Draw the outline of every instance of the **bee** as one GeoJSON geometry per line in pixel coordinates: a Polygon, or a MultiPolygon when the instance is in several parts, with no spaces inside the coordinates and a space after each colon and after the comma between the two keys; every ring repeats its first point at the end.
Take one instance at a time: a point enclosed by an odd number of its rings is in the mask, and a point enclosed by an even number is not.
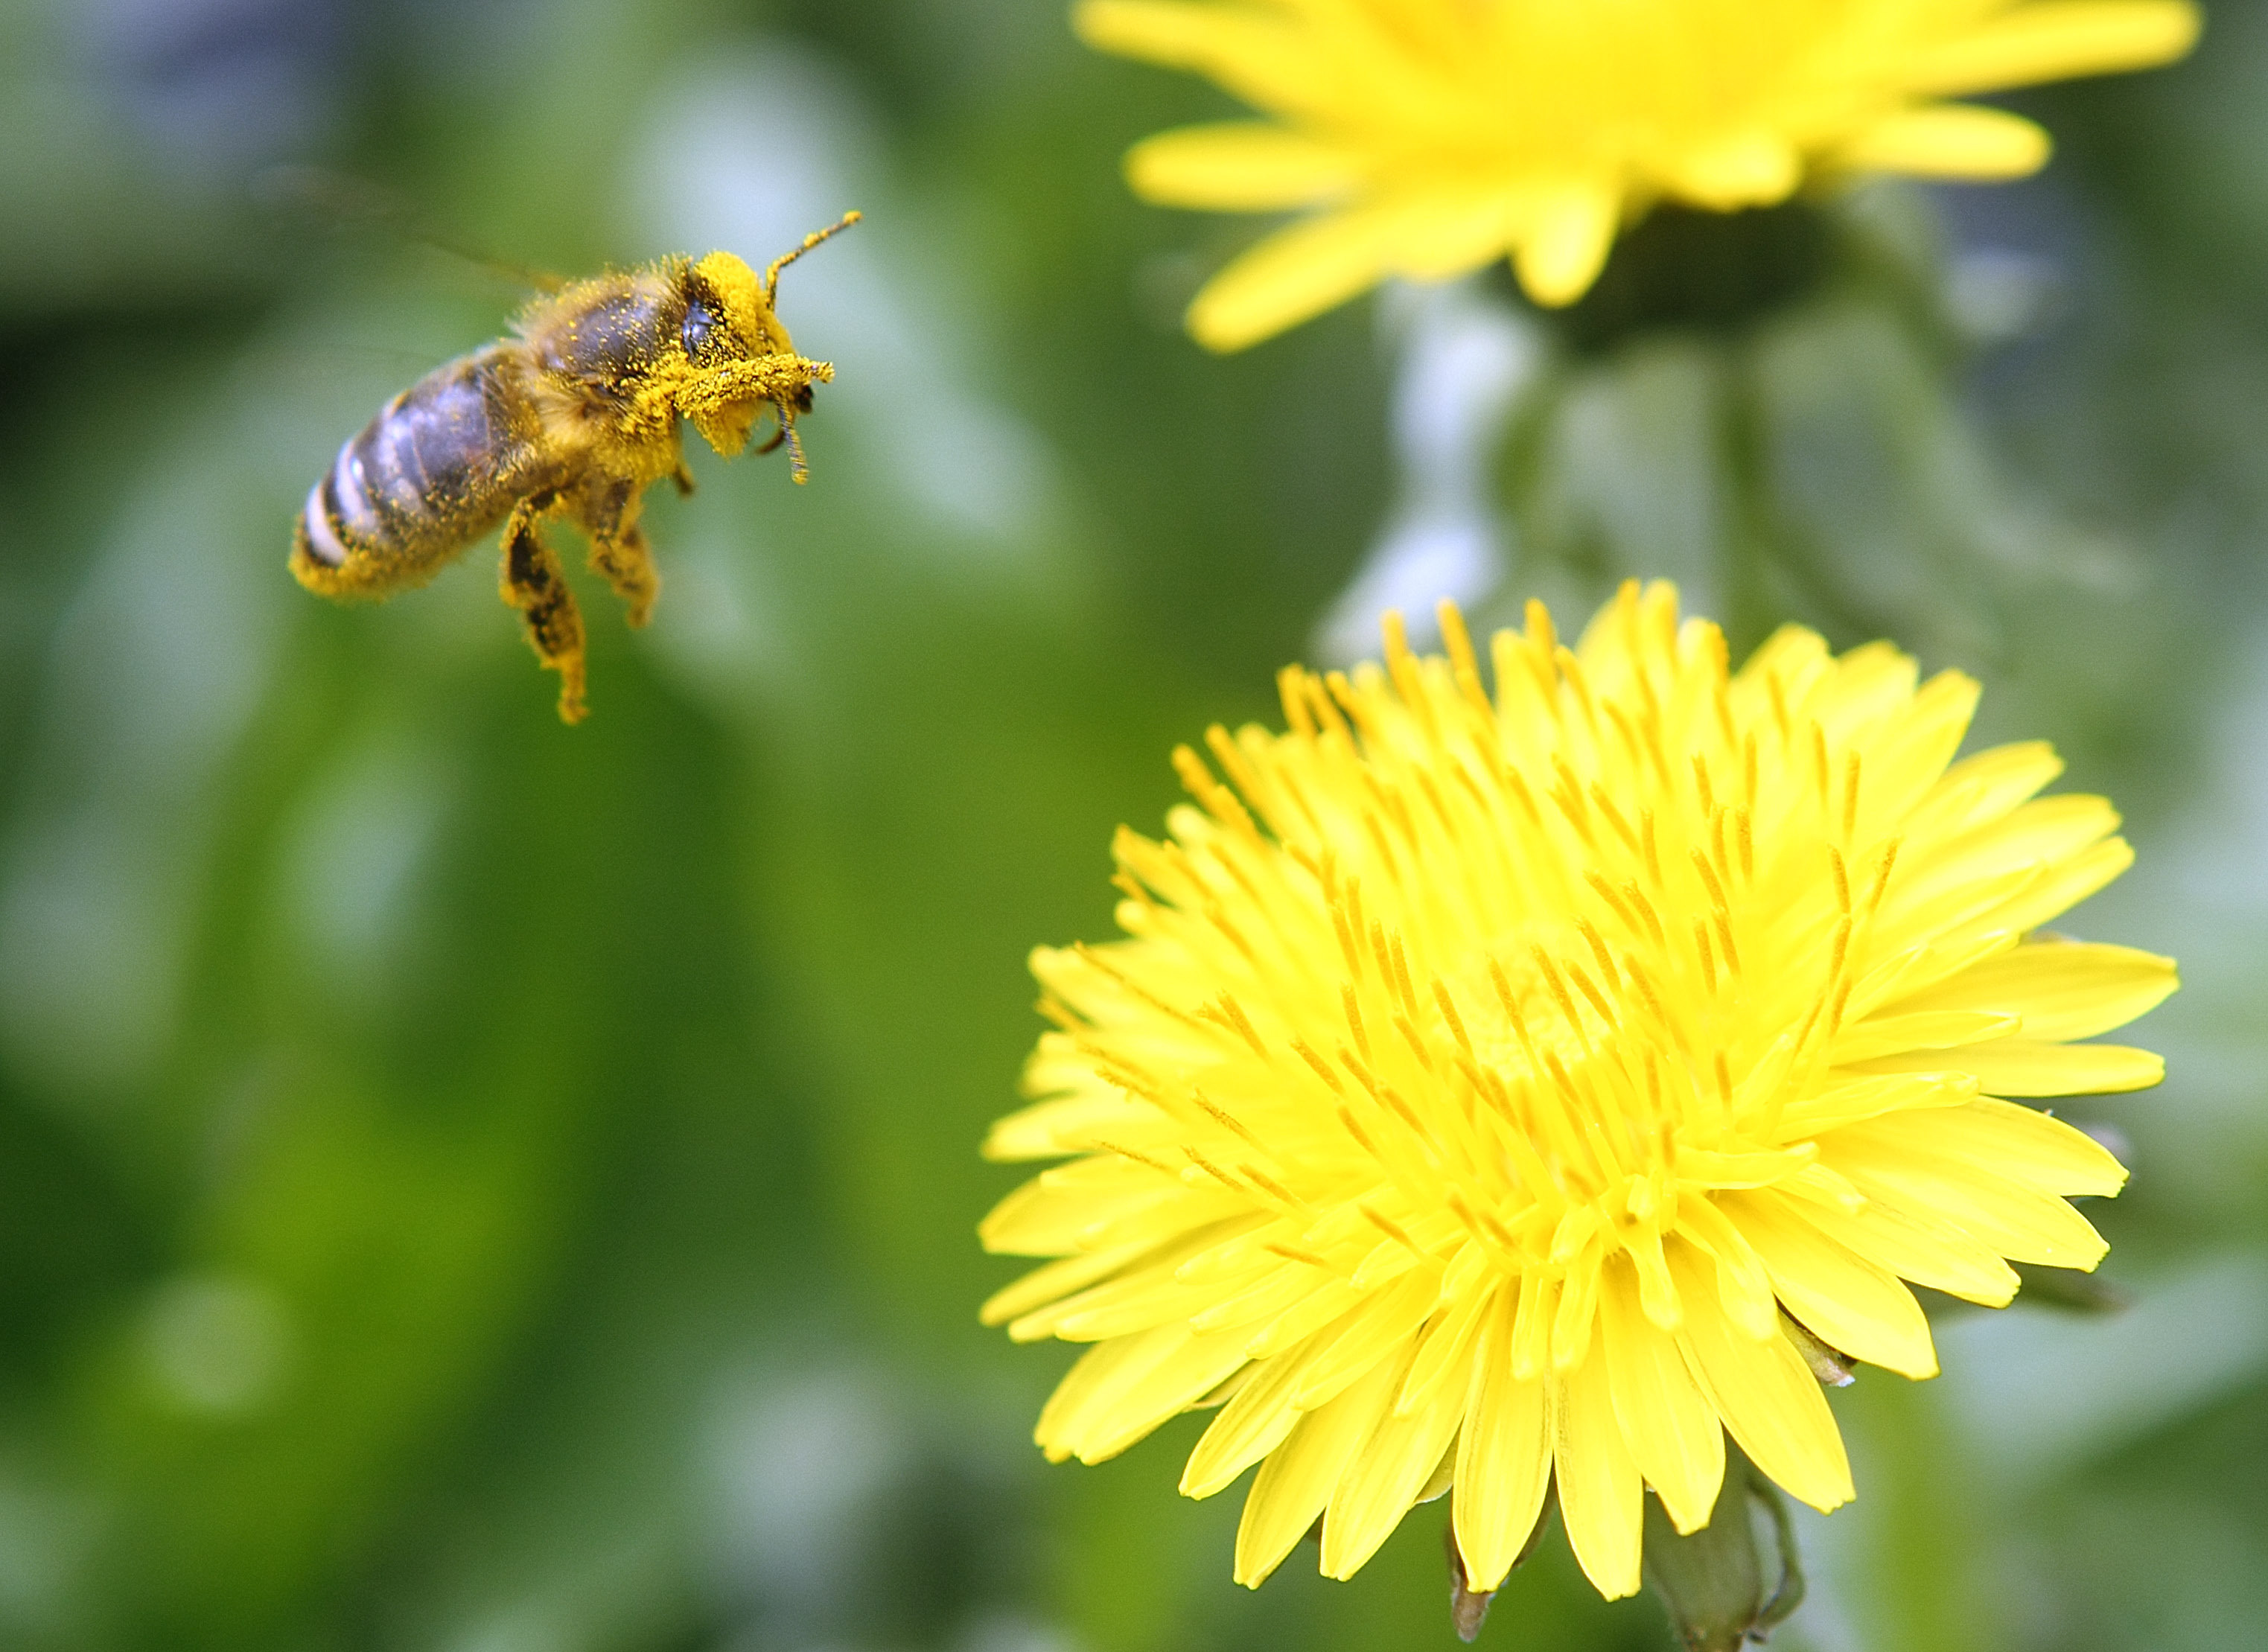
{"type": "Polygon", "coordinates": [[[509,335],[440,366],[391,400],[312,486],[295,526],[290,569],[306,589],[340,600],[379,599],[422,583],[502,522],[501,596],[520,613],[541,664],[560,673],[559,716],[571,725],[585,715],[584,623],[557,555],[537,531],[546,518],[565,515],[588,536],[591,564],[624,603],[630,626],[649,620],[660,582],[639,518],[645,491],[666,476],[689,494],[681,426],[686,421],[724,458],[740,453],[767,407],[776,427],[758,452],[788,447],[794,481],[808,478],[795,419],[811,409],[814,385],[832,380],[832,364],[799,356],[775,308],[782,269],[861,217],[853,211],[756,273],[731,253],[666,260],[565,284],[526,307],[509,335]]]}

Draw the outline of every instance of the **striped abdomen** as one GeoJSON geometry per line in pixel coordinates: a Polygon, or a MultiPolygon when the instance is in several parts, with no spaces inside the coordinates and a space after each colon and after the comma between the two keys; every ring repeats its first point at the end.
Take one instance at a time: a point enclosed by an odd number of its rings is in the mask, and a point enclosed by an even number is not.
{"type": "Polygon", "coordinates": [[[368,426],[342,446],[328,472],[311,488],[296,528],[291,566],[302,583],[328,595],[378,595],[423,581],[460,548],[501,521],[519,498],[539,488],[540,421],[522,385],[519,346],[494,343],[435,370],[387,405],[368,426]]]}

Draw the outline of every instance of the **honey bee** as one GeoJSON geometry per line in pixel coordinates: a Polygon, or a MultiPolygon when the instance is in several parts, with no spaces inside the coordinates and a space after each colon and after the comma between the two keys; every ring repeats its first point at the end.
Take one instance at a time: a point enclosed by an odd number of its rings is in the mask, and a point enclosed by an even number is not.
{"type": "Polygon", "coordinates": [[[695,261],[679,257],[566,284],[526,308],[510,335],[440,366],[387,404],[311,488],[295,525],[291,571],[308,590],[338,599],[379,599],[421,584],[502,521],[501,596],[520,612],[541,665],[560,672],[559,716],[572,724],[585,715],[583,620],[556,554],[537,532],[545,518],[565,515],[588,535],[591,564],[623,601],[631,627],[647,622],[660,581],[638,518],[646,489],[666,476],[688,494],[680,421],[688,421],[722,457],[739,454],[767,407],[777,426],[759,453],[787,445],[796,483],[808,477],[795,418],[811,409],[814,385],[832,380],[832,364],[799,356],[775,311],[778,280],[785,266],[861,217],[853,211],[771,263],[761,277],[741,259],[720,250],[695,261]]]}

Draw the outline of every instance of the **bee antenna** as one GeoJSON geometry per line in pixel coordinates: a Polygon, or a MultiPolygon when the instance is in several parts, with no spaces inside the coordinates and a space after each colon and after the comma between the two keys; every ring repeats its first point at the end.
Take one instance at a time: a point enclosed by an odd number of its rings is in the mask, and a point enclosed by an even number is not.
{"type": "Polygon", "coordinates": [[[806,235],[797,248],[772,261],[767,268],[765,277],[765,301],[768,308],[775,305],[778,278],[784,268],[837,233],[862,220],[863,213],[854,209],[847,212],[836,223],[824,229],[806,235]]]}

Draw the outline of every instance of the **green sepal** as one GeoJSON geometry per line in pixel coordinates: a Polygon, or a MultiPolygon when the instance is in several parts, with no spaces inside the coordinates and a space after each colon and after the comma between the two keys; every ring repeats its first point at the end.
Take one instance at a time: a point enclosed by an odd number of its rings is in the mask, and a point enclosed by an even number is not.
{"type": "Polygon", "coordinates": [[[1681,1536],[1651,1492],[1646,1495],[1644,1537],[1644,1580],[1662,1601],[1680,1644],[1690,1652],[1734,1652],[1748,1641],[1761,1641],[1800,1604],[1805,1590],[1792,1522],[1779,1492],[1736,1449],[1728,1452],[1724,1481],[1708,1526],[1681,1536]],[[1772,1534],[1774,1553],[1769,1565],[1759,1540],[1756,1516],[1764,1514],[1772,1534]]]}

